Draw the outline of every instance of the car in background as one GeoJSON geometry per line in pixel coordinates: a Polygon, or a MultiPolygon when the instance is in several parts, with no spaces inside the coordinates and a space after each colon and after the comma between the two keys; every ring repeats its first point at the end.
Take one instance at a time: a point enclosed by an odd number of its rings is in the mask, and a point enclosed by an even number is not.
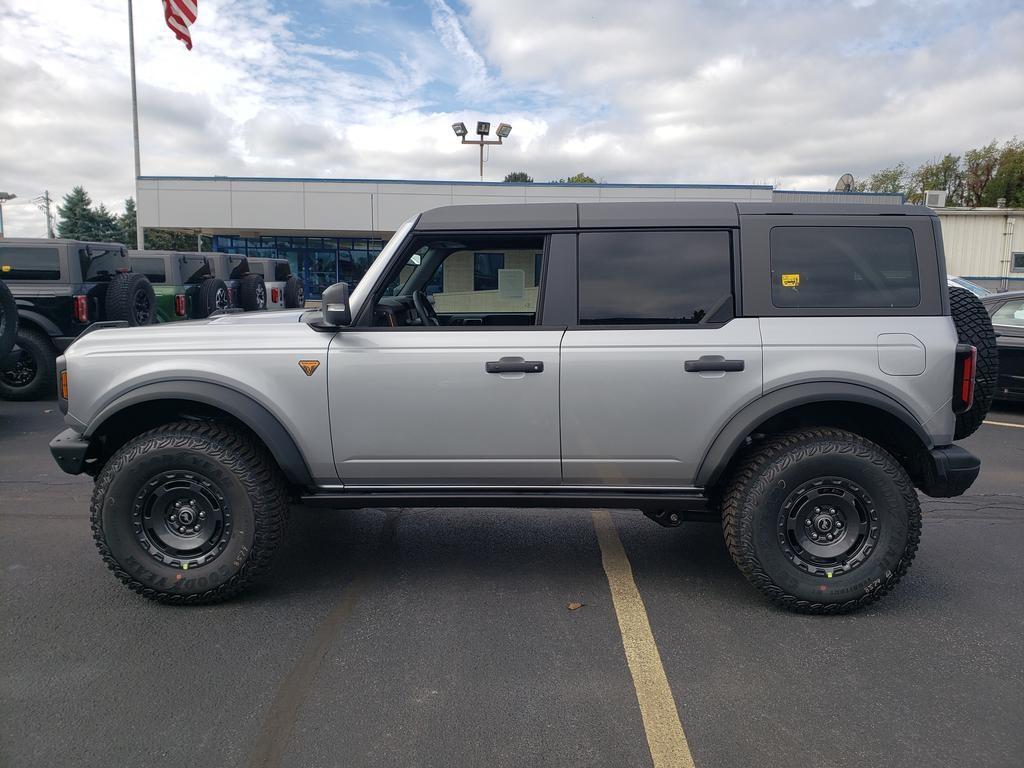
{"type": "Polygon", "coordinates": [[[290,265],[287,259],[279,258],[251,258],[248,263],[254,274],[258,274],[263,277],[267,291],[267,309],[286,309],[303,308],[305,304],[304,284],[300,278],[292,274],[290,265]]]}
{"type": "Polygon", "coordinates": [[[116,243],[88,242],[67,239],[5,238],[0,241],[0,274],[16,301],[19,324],[15,346],[0,369],[0,398],[12,400],[32,400],[52,397],[56,389],[56,358],[87,328],[95,322],[120,321],[132,326],[149,325],[156,321],[156,299],[152,285],[144,275],[133,271],[126,247],[116,243]]]}
{"type": "Polygon", "coordinates": [[[964,288],[980,298],[990,295],[991,291],[964,278],[957,276],[947,276],[947,282],[949,287],[957,287],[964,288]]]}
{"type": "Polygon", "coordinates": [[[267,289],[263,276],[253,272],[246,256],[226,253],[209,253],[208,257],[214,276],[224,282],[228,292],[229,308],[239,308],[246,311],[258,311],[267,309],[267,289]]]}
{"type": "Polygon", "coordinates": [[[995,394],[996,399],[1024,401],[1024,291],[1014,291],[1005,293],[991,294],[983,298],[982,302],[990,316],[995,333],[999,357],[999,366],[997,383],[995,394]]]}
{"type": "Polygon", "coordinates": [[[157,322],[170,322],[188,319],[202,319],[219,310],[227,309],[230,305],[227,287],[224,281],[214,276],[209,261],[209,254],[168,251],[130,251],[134,271],[144,274],[153,285],[157,301],[157,322]]]}

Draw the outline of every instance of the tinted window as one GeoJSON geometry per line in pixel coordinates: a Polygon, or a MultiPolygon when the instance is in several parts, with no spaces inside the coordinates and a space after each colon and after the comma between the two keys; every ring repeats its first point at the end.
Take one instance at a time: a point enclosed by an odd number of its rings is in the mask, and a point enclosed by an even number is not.
{"type": "Polygon", "coordinates": [[[166,280],[166,275],[165,266],[163,258],[155,257],[132,257],[132,268],[133,272],[144,274],[152,283],[164,283],[166,280]]]}
{"type": "Polygon", "coordinates": [[[129,269],[130,263],[125,252],[120,249],[109,249],[92,247],[89,249],[81,248],[79,252],[82,276],[83,282],[91,282],[111,277],[120,269],[129,269]]]}
{"type": "Polygon", "coordinates": [[[584,233],[579,238],[579,320],[581,324],[692,324],[711,321],[720,322],[732,317],[732,283],[729,233],[723,231],[684,232],[584,233]]]}
{"type": "Polygon", "coordinates": [[[183,282],[187,284],[199,281],[203,277],[210,273],[207,260],[201,257],[182,257],[181,268],[183,282]]]}
{"type": "Polygon", "coordinates": [[[1009,301],[993,314],[992,321],[994,324],[1024,327],[1024,300],[1019,299],[1009,301]]]}
{"type": "Polygon", "coordinates": [[[30,247],[5,246],[0,249],[0,278],[6,281],[21,280],[58,280],[60,276],[60,259],[58,249],[51,247],[40,248],[30,247]]]}
{"type": "Polygon", "coordinates": [[[774,306],[790,308],[862,308],[915,307],[920,303],[921,295],[914,238],[910,229],[890,227],[774,227],[770,234],[772,297],[774,306]]]}

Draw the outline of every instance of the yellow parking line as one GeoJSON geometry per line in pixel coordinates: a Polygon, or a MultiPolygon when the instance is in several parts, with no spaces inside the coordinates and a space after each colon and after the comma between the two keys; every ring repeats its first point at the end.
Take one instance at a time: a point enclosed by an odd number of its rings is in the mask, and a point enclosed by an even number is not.
{"type": "Polygon", "coordinates": [[[986,424],[1006,427],[1019,428],[1024,429],[1024,424],[1020,424],[1005,422],[985,420],[983,423],[986,424]]]}
{"type": "Polygon", "coordinates": [[[654,768],[693,768],[694,764],[657,646],[654,639],[645,607],[633,577],[632,569],[609,512],[602,510],[594,510],[593,520],[620,630],[627,662],[633,681],[651,755],[654,768]]]}

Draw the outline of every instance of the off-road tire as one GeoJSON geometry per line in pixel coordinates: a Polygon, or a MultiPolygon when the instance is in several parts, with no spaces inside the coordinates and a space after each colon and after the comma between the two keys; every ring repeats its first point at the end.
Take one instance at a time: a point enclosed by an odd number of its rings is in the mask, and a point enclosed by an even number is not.
{"type": "Polygon", "coordinates": [[[105,563],[127,587],[153,601],[172,603],[205,604],[224,600],[246,589],[258,577],[267,571],[284,534],[288,515],[287,489],[283,477],[270,455],[245,431],[213,422],[183,421],[162,426],[132,439],[114,454],[97,477],[91,504],[91,526],[96,544],[105,563]],[[229,535],[221,551],[211,561],[186,569],[167,563],[168,558],[151,545],[144,548],[140,540],[145,503],[139,501],[140,495],[169,472],[191,477],[207,477],[223,494],[224,509],[230,509],[229,535]]]}
{"type": "Polygon", "coordinates": [[[17,346],[31,357],[30,365],[34,367],[35,375],[21,383],[16,383],[16,379],[24,374],[24,368],[16,375],[18,353],[10,354],[0,369],[0,399],[19,401],[50,399],[56,397],[56,362],[57,352],[48,336],[35,328],[21,327],[18,332],[16,339],[17,346]]]}
{"type": "Polygon", "coordinates": [[[0,364],[1,366],[15,343],[18,327],[18,316],[16,303],[10,290],[4,282],[0,280],[0,364]]]}
{"type": "Polygon", "coordinates": [[[960,343],[971,344],[977,348],[977,355],[974,400],[971,408],[956,416],[954,439],[958,440],[968,437],[980,427],[990,408],[996,391],[999,361],[997,344],[990,317],[981,301],[970,291],[957,287],[949,287],[950,308],[960,343]]]}
{"type": "Polygon", "coordinates": [[[267,306],[267,292],[265,283],[263,278],[253,274],[249,274],[241,278],[239,291],[240,293],[240,306],[246,311],[256,311],[265,310],[267,306]]]}
{"type": "Polygon", "coordinates": [[[904,468],[881,447],[853,433],[831,428],[809,428],[770,438],[767,442],[751,448],[736,466],[723,494],[722,516],[725,541],[732,558],[746,578],[772,601],[791,611],[812,614],[844,613],[860,609],[890,591],[907,571],[918,549],[921,527],[921,513],[916,491],[904,468]],[[791,497],[822,477],[846,482],[868,496],[872,503],[864,505],[867,521],[875,520],[878,534],[868,533],[867,543],[874,542],[860,564],[846,570],[834,569],[831,578],[825,573],[814,574],[797,566],[784,529],[797,506],[782,514],[791,497]]]}
{"type": "Polygon", "coordinates": [[[285,303],[285,308],[304,308],[305,301],[303,281],[293,275],[287,278],[284,291],[285,303]]]}
{"type": "Polygon", "coordinates": [[[107,287],[105,301],[106,320],[126,320],[130,326],[150,325],[157,321],[157,310],[155,292],[149,280],[142,273],[122,272],[114,275],[107,287]]]}
{"type": "Polygon", "coordinates": [[[227,309],[230,305],[229,293],[225,282],[218,278],[207,278],[200,283],[196,313],[198,318],[206,318],[219,309],[227,309]]]}

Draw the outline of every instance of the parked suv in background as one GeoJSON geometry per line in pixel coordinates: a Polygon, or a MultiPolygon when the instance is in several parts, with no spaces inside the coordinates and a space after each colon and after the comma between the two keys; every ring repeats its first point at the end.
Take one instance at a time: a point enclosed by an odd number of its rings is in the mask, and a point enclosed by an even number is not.
{"type": "Polygon", "coordinates": [[[215,277],[223,281],[227,289],[231,308],[240,308],[246,311],[255,311],[267,309],[267,289],[262,276],[251,271],[248,259],[243,255],[219,253],[209,253],[208,258],[215,277]]]}
{"type": "Polygon", "coordinates": [[[144,275],[133,272],[126,249],[120,244],[83,242],[74,240],[5,238],[0,241],[0,274],[15,298],[19,319],[16,347],[0,374],[0,398],[17,400],[28,400],[53,396],[56,356],[93,322],[113,320],[126,321],[130,326],[148,325],[156,321],[155,295],[152,286],[144,275]]]}
{"type": "Polygon", "coordinates": [[[710,516],[721,521],[728,550],[745,576],[770,599],[792,610],[821,613],[855,610],[889,591],[905,573],[917,550],[922,523],[917,492],[956,497],[973,484],[980,461],[954,442],[979,426],[993,394],[992,329],[978,300],[966,291],[948,293],[938,220],[929,208],[913,206],[692,203],[598,203],[458,206],[428,211],[402,226],[351,294],[342,282],[324,291],[321,311],[222,316],[181,328],[99,330],[71,345],[60,365],[67,378],[66,423],[50,447],[62,469],[96,475],[91,524],[102,556],[119,579],[148,598],[203,603],[235,594],[267,568],[283,534],[290,501],[336,508],[396,506],[617,507],[640,509],[664,526],[710,516]]]}
{"type": "Polygon", "coordinates": [[[303,308],[305,304],[304,286],[301,279],[291,273],[290,265],[287,259],[280,258],[249,258],[249,264],[254,273],[263,277],[267,292],[267,309],[284,309],[303,308]]]}
{"type": "Polygon", "coordinates": [[[213,276],[209,262],[209,254],[168,251],[131,251],[131,257],[134,271],[144,274],[153,285],[157,301],[157,313],[159,322],[206,318],[218,310],[228,309],[230,305],[227,287],[223,280],[213,276]]]}

